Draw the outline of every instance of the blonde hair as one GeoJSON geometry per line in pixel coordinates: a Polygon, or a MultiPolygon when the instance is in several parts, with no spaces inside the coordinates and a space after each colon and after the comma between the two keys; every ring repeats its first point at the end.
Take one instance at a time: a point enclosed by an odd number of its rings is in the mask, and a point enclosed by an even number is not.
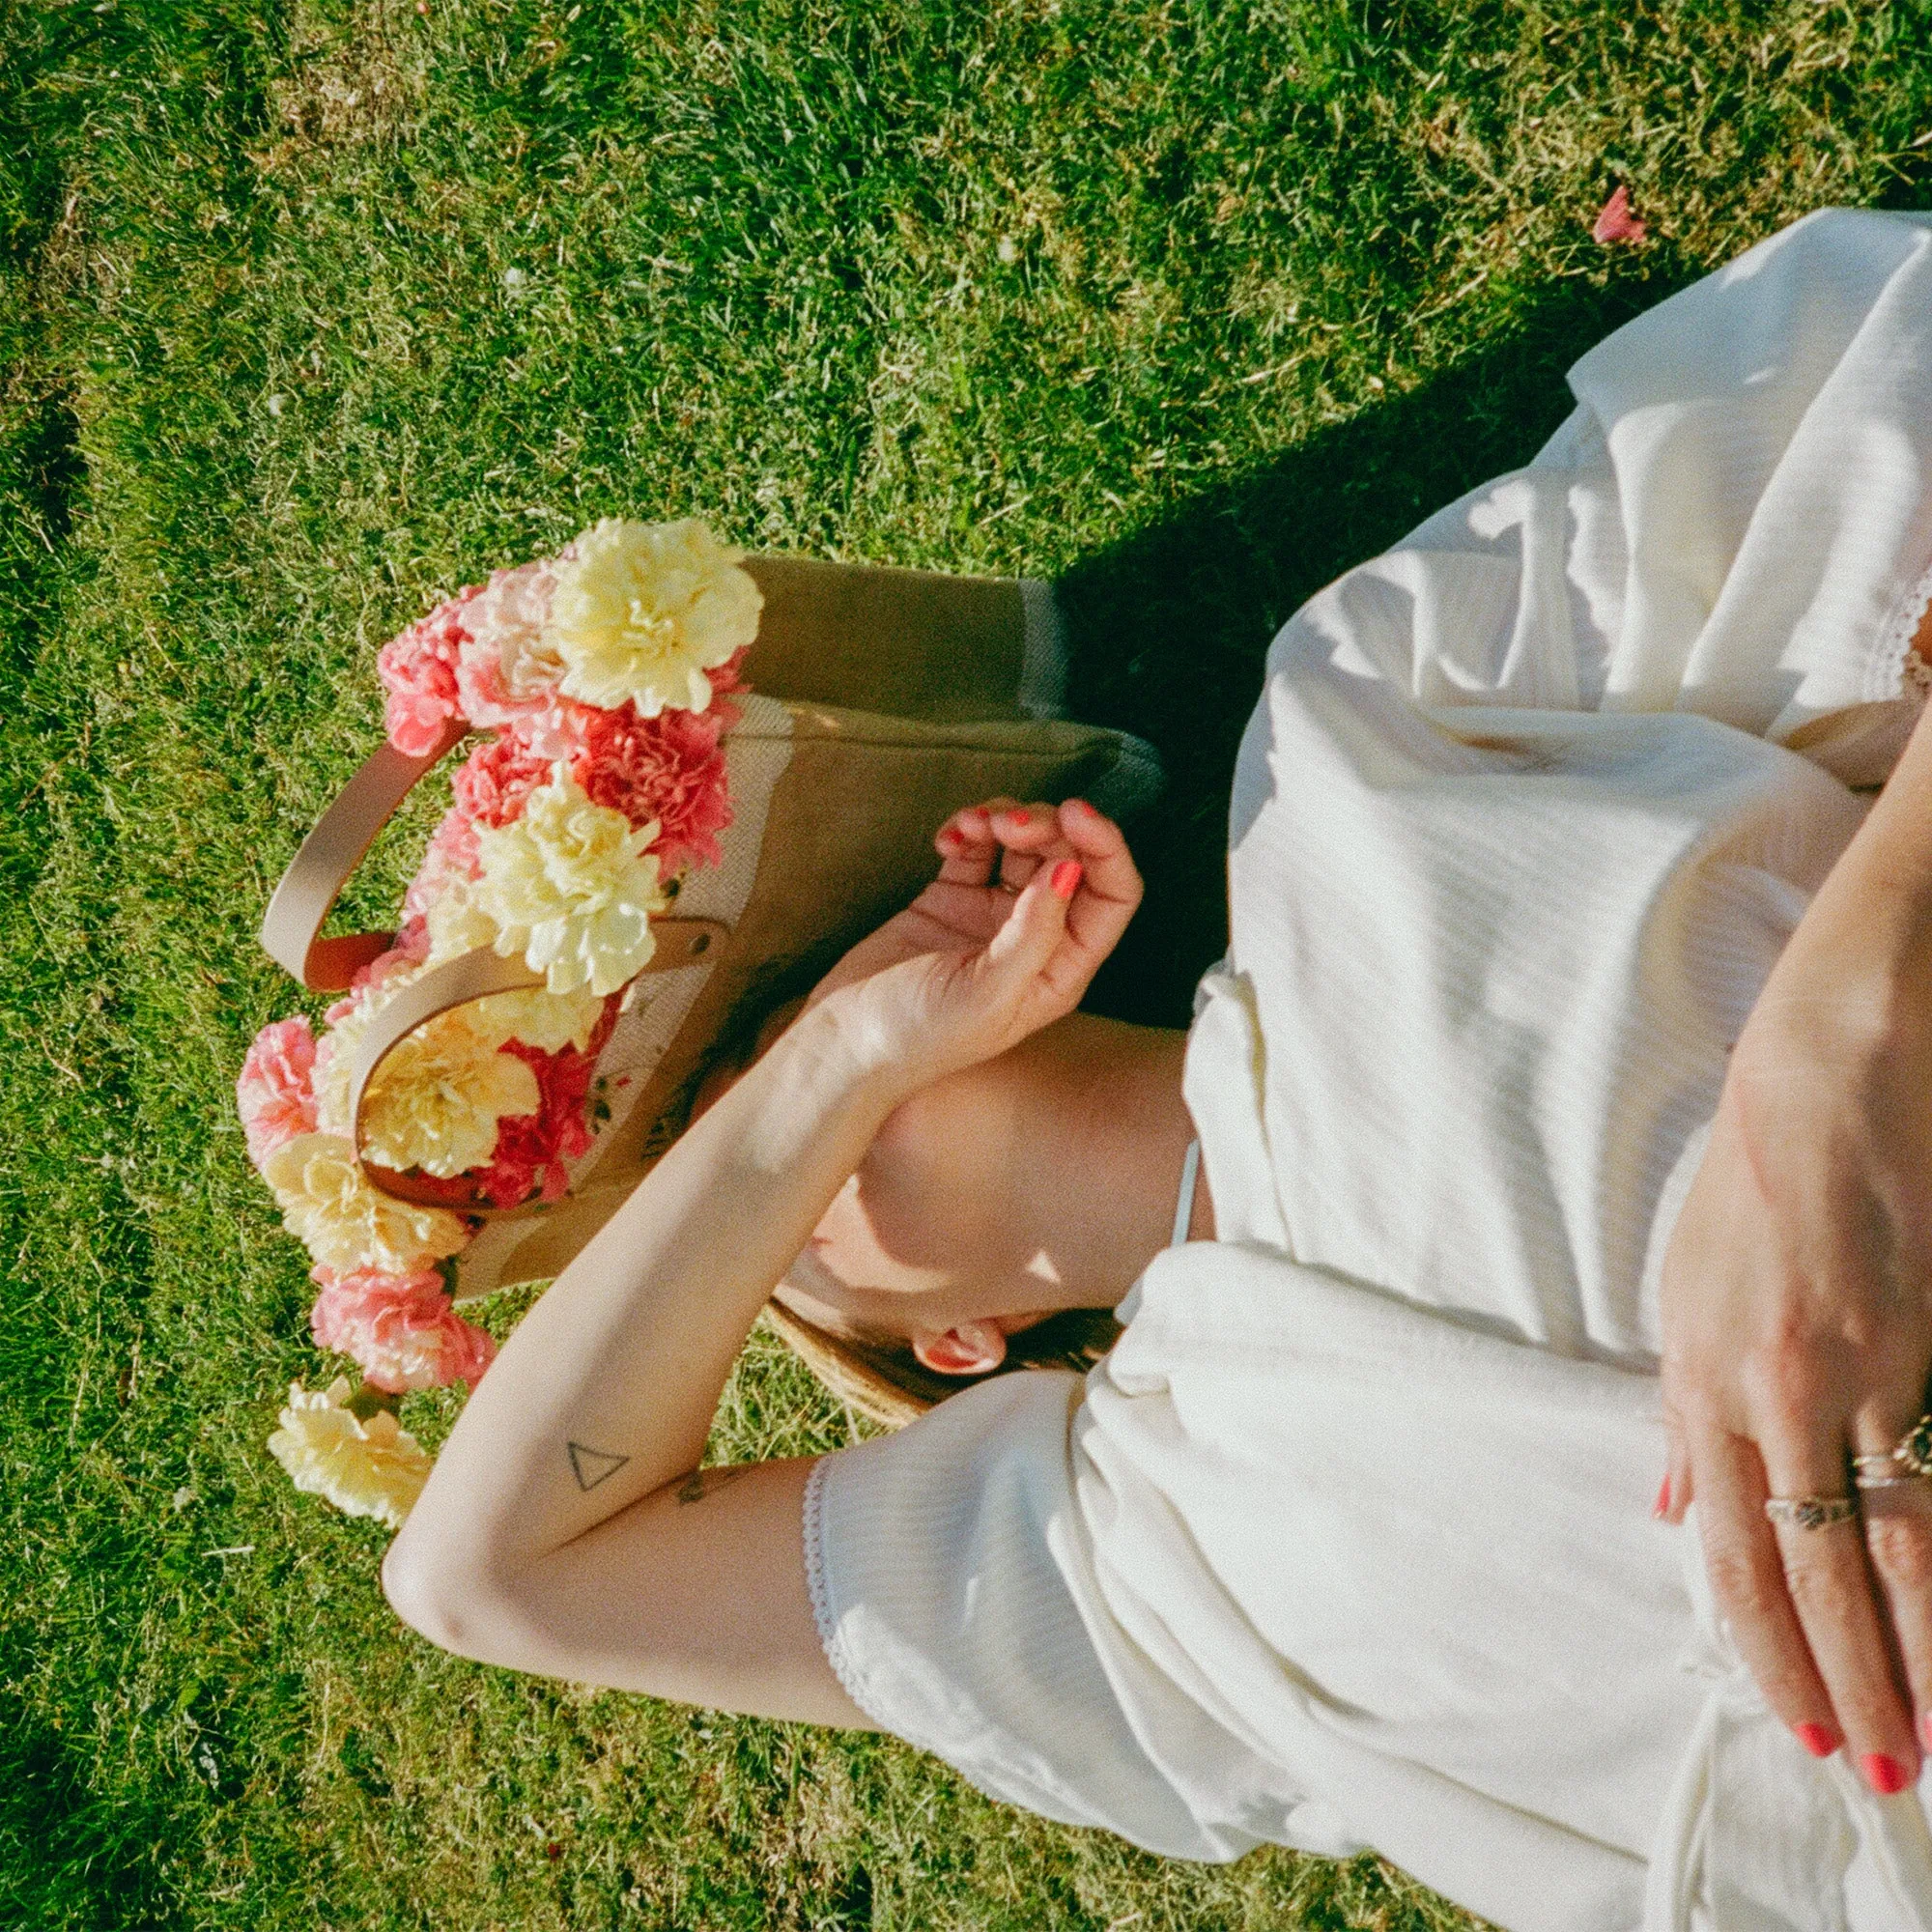
{"type": "Polygon", "coordinates": [[[838,1401],[891,1429],[903,1427],[950,1397],[991,1377],[1024,1370],[1057,1368],[1084,1374],[1102,1358],[1122,1330],[1107,1310],[1077,1308],[1063,1311],[1010,1337],[1005,1361],[984,1376],[966,1378],[939,1374],[920,1363],[908,1345],[835,1334],[804,1319],[774,1296],[763,1310],[766,1322],[838,1401]]]}

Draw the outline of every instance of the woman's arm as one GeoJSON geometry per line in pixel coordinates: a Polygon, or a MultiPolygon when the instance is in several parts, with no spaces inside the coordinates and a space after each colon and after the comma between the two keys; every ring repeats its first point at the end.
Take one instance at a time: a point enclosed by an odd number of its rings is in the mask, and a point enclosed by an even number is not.
{"type": "Polygon", "coordinates": [[[1670,1242],[1662,1277],[1663,1386],[1672,1440],[1669,1513],[1678,1519],[1694,1496],[1714,1589],[1740,1649],[1773,1707],[1821,1754],[1842,1740],[1876,1789],[1895,1789],[1916,1776],[1932,1739],[1932,1484],[1868,1493],[1864,1526],[1774,1530],[1762,1512],[1766,1497],[1846,1494],[1850,1455],[1888,1450],[1925,1408],[1932,1359],[1932,711],[1926,712],[1875,808],[1798,925],[1735,1048],[1708,1150],[1670,1242]]]}
{"type": "Polygon", "coordinates": [[[982,886],[996,914],[986,942],[902,960],[840,990],[796,1021],[756,1065],[696,1121],[520,1324],[465,1408],[384,1566],[384,1585],[401,1615],[444,1646],[487,1661],[768,1715],[847,1723],[866,1721],[838,1688],[817,1643],[805,1586],[799,1511],[807,1463],[759,1464],[694,1476],[725,1377],[758,1311],[893,1108],[931,1080],[997,1054],[1072,1009],[1131,914],[1140,886],[1119,831],[1096,813],[1063,807],[1080,861],[1041,869],[1017,896],[982,886]]]}
{"type": "Polygon", "coordinates": [[[797,1023],[750,1072],[694,1124],[526,1316],[472,1394],[384,1567],[385,1588],[402,1616],[443,1646],[486,1661],[716,1705],[835,1722],[865,1722],[838,1687],[815,1637],[800,1555],[799,1502],[808,1463],[781,1463],[695,1476],[724,1378],[763,1303],[892,1109],[910,1091],[906,1076],[831,1007],[797,1023]]]}

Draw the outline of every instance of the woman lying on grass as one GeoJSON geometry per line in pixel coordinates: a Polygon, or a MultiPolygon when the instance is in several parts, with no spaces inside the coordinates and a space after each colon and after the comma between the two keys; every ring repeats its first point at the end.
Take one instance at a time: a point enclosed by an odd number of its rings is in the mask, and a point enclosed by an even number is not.
{"type": "Polygon", "coordinates": [[[440,1644],[497,1663],[753,1713],[896,1731],[1004,1799],[1182,1858],[1230,1859],[1266,1840],[1341,1854],[1369,1845],[1510,1928],[1932,1926],[1932,1831],[1916,1786],[1932,1693],[1932,1492],[1910,1454],[1932,1354],[1932,739],[1906,673],[1932,558],[1932,222],[1820,213],[1613,335],[1571,372],[1577,412],[1529,467],[1474,494],[1310,602],[1276,639],[1234,781],[1230,946],[1185,1036],[1106,1023],[1075,1009],[1140,896],[1122,834],[1090,808],[987,806],[943,827],[935,885],[837,970],[740,1077],[719,1076],[691,1128],[523,1322],[463,1413],[384,1568],[397,1609],[440,1644]],[[911,1428],[839,1455],[694,1473],[733,1356],[773,1292],[795,1321],[964,1382],[911,1428]],[[996,1374],[1009,1337],[1059,1310],[1119,1304],[1123,1335],[1094,1373],[996,1374]]]}

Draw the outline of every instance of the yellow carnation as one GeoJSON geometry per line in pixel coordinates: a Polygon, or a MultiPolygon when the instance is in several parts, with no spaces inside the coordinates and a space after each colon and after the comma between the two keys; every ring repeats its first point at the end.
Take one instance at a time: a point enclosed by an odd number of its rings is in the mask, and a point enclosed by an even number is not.
{"type": "Polygon", "coordinates": [[[743,553],[721,543],[696,519],[657,525],[607,518],[576,538],[573,554],[556,566],[545,640],[563,668],[559,687],[567,696],[611,709],[634,700],[639,716],[654,717],[667,707],[705,710],[713,695],[704,669],[721,665],[756,635],[763,595],[740,563],[743,553]]]}
{"type": "Polygon", "coordinates": [[[669,904],[659,889],[657,861],[646,850],[658,835],[655,823],[635,831],[624,814],[593,804],[570,776],[561,770],[551,782],[528,793],[522,815],[508,825],[479,832],[482,877],[473,888],[475,906],[497,926],[495,949],[504,956],[521,955],[532,971],[544,973],[550,992],[562,995],[585,987],[598,998],[620,988],[647,963],[656,946],[648,922],[669,904]]]}
{"type": "Polygon", "coordinates": [[[466,1009],[466,1017],[477,1033],[498,1047],[512,1039],[550,1054],[567,1047],[585,1048],[603,1013],[604,999],[585,985],[560,994],[540,986],[487,996],[466,1009]]]}
{"type": "Polygon", "coordinates": [[[316,1263],[342,1273],[368,1267],[404,1274],[459,1251],[468,1239],[463,1222],[450,1212],[396,1200],[373,1187],[364,1176],[350,1140],[334,1134],[312,1133],[289,1141],[270,1157],[262,1171],[283,1212],[285,1227],[305,1244],[316,1263]]]}
{"type": "Polygon", "coordinates": [[[288,1402],[267,1445],[300,1492],[319,1494],[350,1515],[373,1517],[398,1530],[419,1494],[432,1465],[429,1456],[387,1409],[377,1409],[365,1423],[347,1407],[351,1384],[339,1378],[327,1390],[310,1392],[298,1381],[291,1384],[288,1402]]]}
{"type": "MultiPolygon", "coordinates": [[[[364,1092],[362,1118],[364,1154],[385,1166],[449,1178],[490,1161],[501,1118],[533,1113],[541,1098],[535,1074],[525,1062],[497,1050],[516,1031],[500,1031],[500,1018],[482,1012],[488,1002],[479,1002],[435,1016],[392,1049],[364,1092]]],[[[315,1078],[318,1130],[352,1139],[349,1106],[352,1065],[370,1025],[401,986],[424,969],[395,977],[329,1030],[319,1052],[315,1078]]]]}
{"type": "Polygon", "coordinates": [[[365,1093],[363,1119],[365,1154],[397,1171],[414,1168],[447,1179],[489,1161],[496,1147],[499,1119],[534,1113],[541,1099],[533,1069],[476,1032],[464,1009],[438,1016],[397,1046],[384,1062],[365,1093]]]}
{"type": "Polygon", "coordinates": [[[428,907],[425,921],[431,946],[425,964],[434,967],[480,947],[493,945],[497,936],[497,927],[477,904],[475,880],[450,880],[428,907]]]}

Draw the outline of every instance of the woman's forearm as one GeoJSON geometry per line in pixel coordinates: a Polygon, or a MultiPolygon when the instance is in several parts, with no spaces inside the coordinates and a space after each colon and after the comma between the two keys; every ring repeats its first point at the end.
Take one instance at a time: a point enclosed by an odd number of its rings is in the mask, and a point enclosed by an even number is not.
{"type": "Polygon", "coordinates": [[[1830,986],[1834,1003],[1848,998],[1864,1003],[1855,1017],[1881,1028],[1889,1022],[1891,1002],[1901,997],[1922,1001],[1932,967],[1932,706],[1927,707],[1870,813],[1813,899],[1765,989],[1771,1009],[1791,998],[1815,1002],[1817,987],[1830,986]]]}
{"type": "Polygon", "coordinates": [[[392,1551],[392,1571],[434,1571],[444,1588],[500,1583],[698,1463],[724,1381],[761,1306],[908,1086],[828,1007],[804,1017],[684,1135],[526,1317],[468,1403],[392,1551]]]}

